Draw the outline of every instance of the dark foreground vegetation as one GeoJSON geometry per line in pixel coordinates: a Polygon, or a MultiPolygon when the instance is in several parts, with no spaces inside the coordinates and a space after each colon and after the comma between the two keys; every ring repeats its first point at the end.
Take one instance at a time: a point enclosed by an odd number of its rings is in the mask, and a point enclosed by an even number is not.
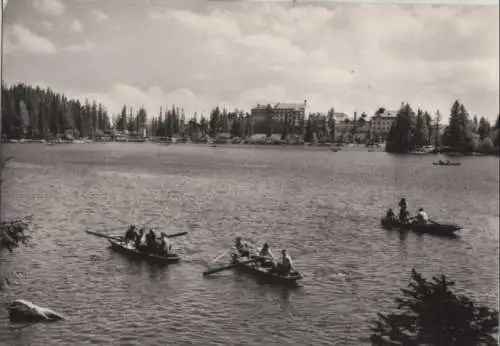
{"type": "Polygon", "coordinates": [[[412,346],[422,345],[435,346],[462,346],[497,345],[498,321],[498,311],[479,305],[466,296],[454,293],[451,289],[455,284],[445,276],[435,277],[427,281],[422,275],[413,269],[411,281],[407,289],[402,289],[402,296],[395,299],[397,310],[389,314],[378,313],[378,319],[374,323],[370,340],[372,345],[383,346],[389,345],[412,346]]]}

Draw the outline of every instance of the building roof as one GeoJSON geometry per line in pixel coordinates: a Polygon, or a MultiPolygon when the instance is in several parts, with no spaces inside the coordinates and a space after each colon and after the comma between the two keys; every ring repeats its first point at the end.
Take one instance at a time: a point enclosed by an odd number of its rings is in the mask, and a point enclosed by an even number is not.
{"type": "MultiPolygon", "coordinates": [[[[305,109],[306,105],[303,103],[282,102],[281,102],[277,103],[273,104],[275,105],[271,105],[274,109],[301,110],[305,109]]],[[[268,104],[258,104],[253,108],[256,109],[263,109],[267,108],[268,104]]]]}
{"type": "Polygon", "coordinates": [[[276,109],[291,109],[298,110],[305,109],[305,104],[303,103],[277,103],[275,106],[276,109]]]}
{"type": "Polygon", "coordinates": [[[378,114],[373,117],[374,118],[386,118],[384,119],[395,118],[397,115],[398,111],[390,111],[386,110],[384,113],[378,114]]]}

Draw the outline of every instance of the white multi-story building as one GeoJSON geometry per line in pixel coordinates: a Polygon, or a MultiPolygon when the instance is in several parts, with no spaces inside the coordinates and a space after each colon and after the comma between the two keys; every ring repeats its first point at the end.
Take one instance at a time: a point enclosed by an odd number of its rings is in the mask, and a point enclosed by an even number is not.
{"type": "Polygon", "coordinates": [[[385,138],[388,134],[390,130],[396,119],[397,111],[387,111],[387,110],[382,113],[375,115],[371,120],[371,130],[373,135],[385,138]]]}
{"type": "Polygon", "coordinates": [[[274,131],[279,133],[281,125],[284,124],[285,120],[287,117],[293,127],[299,127],[304,122],[307,103],[306,100],[302,103],[277,103],[273,105],[269,104],[265,105],[259,104],[251,110],[251,123],[255,133],[262,133],[266,121],[270,116],[275,126],[274,131]]]}

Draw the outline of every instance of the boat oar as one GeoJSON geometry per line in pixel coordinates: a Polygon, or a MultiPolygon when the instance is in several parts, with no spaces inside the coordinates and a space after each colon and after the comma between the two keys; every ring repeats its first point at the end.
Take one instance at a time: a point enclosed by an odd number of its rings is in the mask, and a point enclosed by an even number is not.
{"type": "Polygon", "coordinates": [[[230,269],[236,266],[241,264],[245,264],[255,262],[259,260],[259,258],[255,258],[246,261],[235,263],[225,266],[208,270],[203,272],[203,276],[206,276],[215,273],[220,272],[225,270],[230,269]]]}
{"type": "Polygon", "coordinates": [[[188,232],[186,231],[177,233],[174,234],[166,235],[167,238],[172,238],[182,236],[188,234],[188,232]]]}
{"type": "Polygon", "coordinates": [[[107,235],[100,233],[87,230],[86,229],[86,233],[92,235],[99,237],[110,239],[122,239],[122,237],[120,236],[113,236],[107,235]]]}
{"type": "Polygon", "coordinates": [[[230,248],[226,250],[221,254],[219,255],[210,262],[214,263],[229,253],[232,249],[233,248],[230,248]]]}

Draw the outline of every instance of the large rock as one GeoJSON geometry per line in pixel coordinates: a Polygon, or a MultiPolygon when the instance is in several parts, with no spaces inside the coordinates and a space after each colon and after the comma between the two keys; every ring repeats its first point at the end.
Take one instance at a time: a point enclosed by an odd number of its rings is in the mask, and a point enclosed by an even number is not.
{"type": "Polygon", "coordinates": [[[64,320],[64,317],[50,309],[38,306],[28,301],[22,300],[16,300],[10,304],[8,308],[9,312],[9,317],[12,322],[28,322],[55,321],[64,320]]]}

